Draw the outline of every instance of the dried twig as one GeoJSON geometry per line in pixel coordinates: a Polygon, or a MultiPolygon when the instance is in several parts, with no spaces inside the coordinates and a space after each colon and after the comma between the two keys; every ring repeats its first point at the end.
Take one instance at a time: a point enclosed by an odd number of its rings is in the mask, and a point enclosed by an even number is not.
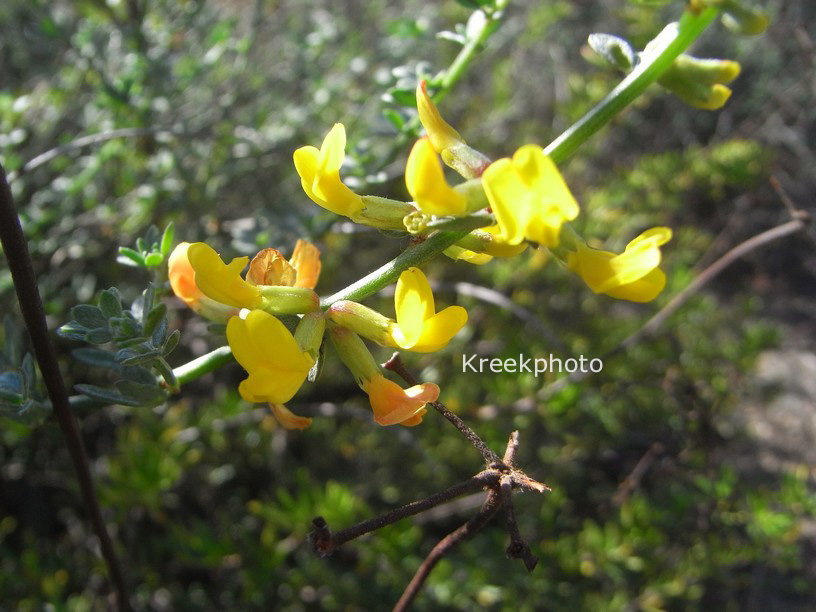
{"type": "Polygon", "coordinates": [[[67,391],[58,364],[55,350],[50,340],[44,310],[37,286],[28,248],[5,173],[5,169],[0,164],[0,239],[11,273],[23,317],[30,336],[35,355],[55,413],[76,472],[84,504],[99,541],[101,552],[116,590],[120,609],[131,610],[123,573],[104,522],[92,478],[86,451],[70,406],[67,391]]]}

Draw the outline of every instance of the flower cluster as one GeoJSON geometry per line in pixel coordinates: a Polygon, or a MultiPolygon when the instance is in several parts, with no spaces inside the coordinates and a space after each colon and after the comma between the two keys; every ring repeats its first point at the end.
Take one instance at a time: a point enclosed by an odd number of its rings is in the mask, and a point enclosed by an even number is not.
{"type": "MultiPolygon", "coordinates": [[[[316,377],[325,335],[368,398],[377,424],[413,426],[421,422],[427,403],[436,401],[441,389],[434,383],[423,383],[405,389],[385,376],[364,342],[363,338],[383,346],[424,353],[442,350],[467,322],[467,312],[461,306],[449,306],[437,312],[431,285],[420,268],[411,267],[400,272],[394,293],[394,319],[356,301],[340,300],[322,306],[314,289],[321,273],[320,254],[316,246],[299,239],[289,260],[272,247],[262,250],[251,260],[241,256],[226,263],[207,243],[180,244],[169,259],[169,274],[172,290],[194,310],[211,319],[226,323],[227,339],[237,361],[249,374],[239,386],[239,393],[246,401],[267,403],[283,427],[303,429],[312,420],[292,413],[285,405],[308,379],[316,377]]],[[[294,152],[294,164],[305,194],[319,206],[356,222],[383,229],[408,231],[419,241],[433,233],[440,224],[471,216],[477,227],[443,251],[454,259],[482,265],[495,257],[515,257],[530,245],[547,249],[595,292],[640,303],[654,299],[665,286],[660,249],[672,236],[668,227],[648,230],[630,242],[621,254],[593,249],[568,224],[579,215],[579,206],[552,159],[538,145],[524,145],[511,156],[493,162],[467,144],[459,133],[442,119],[423,82],[417,89],[417,108],[427,135],[414,144],[407,161],[404,181],[413,201],[405,202],[357,194],[343,183],[340,174],[345,157],[346,133],[342,124],[335,124],[318,148],[305,145],[294,152]],[[448,183],[441,161],[467,179],[456,186],[448,183]]]]}

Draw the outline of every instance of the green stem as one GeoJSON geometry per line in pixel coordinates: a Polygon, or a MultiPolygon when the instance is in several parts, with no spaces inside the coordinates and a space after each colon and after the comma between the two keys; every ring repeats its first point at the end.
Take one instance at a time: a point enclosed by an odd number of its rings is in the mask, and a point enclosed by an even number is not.
{"type": "Polygon", "coordinates": [[[717,8],[709,7],[697,14],[687,9],[679,22],[674,37],[664,45],[662,49],[655,51],[650,58],[643,61],[598,104],[545,148],[545,153],[551,157],[555,163],[561,163],[591,136],[605,125],[646,90],[663,72],[669,68],[677,57],[691,45],[719,14],[717,8]]]}
{"type": "Polygon", "coordinates": [[[340,300],[360,301],[396,281],[400,274],[410,267],[420,267],[431,260],[441,252],[466,236],[472,230],[468,229],[454,232],[438,232],[420,243],[409,247],[395,258],[381,267],[340,291],[321,300],[321,308],[326,309],[334,303],[340,300]]]}
{"type": "MultiPolygon", "coordinates": [[[[634,70],[597,105],[550,144],[544,151],[557,163],[563,162],[581,145],[646,90],[673,62],[685,50],[692,44],[717,16],[718,10],[712,6],[696,14],[687,10],[679,22],[675,35],[661,49],[657,50],[634,70]]],[[[320,301],[323,309],[340,300],[361,301],[397,280],[401,272],[410,267],[420,267],[467,235],[467,231],[437,232],[421,243],[408,248],[396,258],[342,290],[320,301]]],[[[472,60],[479,46],[492,32],[499,23],[500,13],[490,13],[480,34],[462,49],[446,73],[436,97],[439,100],[462,75],[472,60]]],[[[212,371],[234,360],[228,346],[217,349],[173,371],[180,385],[212,371]]],[[[501,9],[506,5],[506,1],[496,3],[501,9]]]]}

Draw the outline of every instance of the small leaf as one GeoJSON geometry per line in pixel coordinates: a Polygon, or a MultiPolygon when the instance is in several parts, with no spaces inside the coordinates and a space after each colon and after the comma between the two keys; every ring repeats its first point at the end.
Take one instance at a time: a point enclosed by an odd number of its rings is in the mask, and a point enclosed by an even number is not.
{"type": "Polygon", "coordinates": [[[138,354],[122,360],[121,363],[124,366],[132,366],[150,364],[157,358],[161,356],[160,351],[150,351],[138,354]]]}
{"type": "Polygon", "coordinates": [[[179,388],[178,381],[171,367],[163,358],[160,358],[155,361],[153,365],[157,371],[161,374],[167,384],[171,389],[176,390],[179,388]]]}
{"type": "Polygon", "coordinates": [[[144,238],[140,237],[136,239],[136,246],[139,253],[142,254],[148,253],[150,250],[147,242],[144,238]]]}
{"type": "Polygon", "coordinates": [[[64,325],[57,329],[57,334],[61,337],[65,338],[69,340],[81,341],[85,341],[85,336],[89,330],[73,321],[72,322],[64,325]]]}
{"type": "Polygon", "coordinates": [[[109,319],[121,316],[123,311],[120,299],[117,294],[112,289],[101,291],[99,302],[99,308],[105,317],[109,319]]]}
{"type": "Polygon", "coordinates": [[[164,390],[154,384],[153,385],[143,384],[127,380],[120,380],[115,383],[116,388],[122,395],[142,406],[150,407],[158,405],[162,403],[166,400],[167,396],[164,390]]]}
{"type": "Polygon", "coordinates": [[[634,67],[637,61],[637,57],[635,52],[626,40],[613,35],[601,33],[592,33],[588,38],[588,43],[591,48],[609,64],[614,67],[624,71],[629,71],[634,67]]]}
{"type": "Polygon", "coordinates": [[[24,387],[23,378],[20,372],[16,371],[7,371],[0,374],[0,397],[10,401],[15,401],[19,402],[23,392],[24,387]]]}
{"type": "Polygon", "coordinates": [[[87,304],[80,304],[71,309],[71,316],[80,324],[86,328],[92,330],[100,328],[107,329],[108,325],[108,320],[99,308],[95,306],[87,304]]]}
{"type": "Polygon", "coordinates": [[[146,256],[145,261],[145,265],[148,267],[158,267],[164,261],[164,257],[161,253],[153,252],[146,256]]]}
{"type": "Polygon", "coordinates": [[[167,338],[161,350],[162,355],[166,357],[168,355],[175,349],[179,342],[181,333],[180,334],[180,330],[174,330],[167,338]]]}
{"type": "Polygon", "coordinates": [[[127,265],[141,267],[145,267],[145,261],[143,256],[136,251],[127,247],[123,247],[119,246],[119,257],[117,257],[117,262],[127,265]]]}
{"type": "Polygon", "coordinates": [[[174,226],[173,222],[170,222],[165,228],[161,240],[160,251],[163,256],[166,257],[170,254],[173,244],[175,235],[174,226]]]}
{"type": "Polygon", "coordinates": [[[31,396],[34,392],[36,384],[36,372],[34,364],[34,359],[30,353],[26,353],[22,361],[21,370],[23,377],[23,383],[26,396],[31,396]]]}
{"type": "Polygon", "coordinates": [[[72,354],[75,359],[87,365],[112,369],[118,369],[119,365],[113,353],[101,349],[90,347],[83,347],[72,350],[72,354]]]}
{"type": "Polygon", "coordinates": [[[4,322],[5,356],[10,366],[15,366],[20,363],[22,350],[21,349],[20,334],[16,325],[10,315],[4,315],[4,322]]]}
{"type": "Polygon", "coordinates": [[[162,347],[167,337],[168,327],[168,322],[166,317],[162,316],[157,326],[151,335],[151,344],[155,347],[162,347]]]}
{"type": "Polygon", "coordinates": [[[143,250],[147,252],[154,250],[154,246],[157,247],[159,243],[159,233],[158,229],[155,225],[151,225],[146,232],[144,238],[144,242],[147,246],[143,250]]]}
{"type": "Polygon", "coordinates": [[[88,343],[98,345],[105,344],[112,341],[112,335],[110,331],[106,329],[93,329],[95,330],[90,330],[85,334],[83,339],[88,343]]]}
{"type": "Polygon", "coordinates": [[[155,384],[155,376],[153,372],[147,368],[140,366],[124,366],[121,370],[120,374],[123,380],[124,379],[145,384],[155,384]]]}
{"type": "Polygon", "coordinates": [[[399,132],[402,128],[405,123],[405,119],[400,113],[393,109],[386,109],[383,113],[384,118],[392,124],[399,132]]]}
{"type": "Polygon", "coordinates": [[[116,390],[99,387],[94,385],[84,384],[78,384],[74,386],[77,391],[92,398],[97,399],[112,404],[118,404],[130,406],[139,406],[140,402],[132,398],[127,397],[116,390]]]}
{"type": "Polygon", "coordinates": [[[408,88],[390,88],[387,93],[396,104],[408,107],[414,107],[416,104],[415,90],[408,88]]]}

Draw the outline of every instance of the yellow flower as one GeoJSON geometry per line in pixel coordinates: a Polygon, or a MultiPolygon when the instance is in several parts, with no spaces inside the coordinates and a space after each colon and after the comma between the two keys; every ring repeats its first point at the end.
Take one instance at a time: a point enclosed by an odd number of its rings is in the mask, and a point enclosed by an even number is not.
{"type": "Polygon", "coordinates": [[[416,142],[408,158],[405,175],[405,179],[408,190],[420,210],[427,214],[440,216],[449,215],[463,215],[466,211],[467,202],[464,196],[456,191],[448,185],[433,146],[428,138],[422,138],[416,142]]]}
{"type": "Polygon", "coordinates": [[[217,252],[205,243],[199,242],[189,246],[188,251],[189,262],[195,271],[195,283],[204,294],[215,301],[238,308],[256,308],[261,304],[262,300],[260,289],[246,282],[240,275],[249,260],[247,256],[234,258],[229,264],[224,264],[217,252]]]}
{"type": "Polygon", "coordinates": [[[364,207],[362,199],[341,182],[339,174],[345,155],[346,136],[344,126],[337,122],[326,136],[319,150],[312,146],[304,146],[294,152],[294,163],[301,180],[302,186],[307,195],[317,204],[337,214],[353,217],[364,207]]]}
{"type": "Polygon", "coordinates": [[[280,252],[273,248],[268,248],[261,251],[252,259],[246,277],[247,282],[254,285],[273,285],[312,289],[316,286],[321,269],[320,252],[315,246],[307,241],[298,239],[291,259],[287,261],[280,252]]]}
{"type": "Polygon", "coordinates": [[[664,288],[666,281],[665,275],[658,267],[661,260],[660,246],[668,242],[673,235],[668,227],[655,227],[641,234],[629,243],[622,254],[593,249],[580,242],[576,243],[577,251],[567,254],[567,266],[581,277],[593,292],[606,294],[612,297],[637,302],[647,302],[653,300],[664,288]]]}
{"type": "Polygon", "coordinates": [[[440,388],[435,383],[423,383],[404,389],[396,383],[386,378],[379,373],[364,382],[363,389],[368,393],[375,420],[380,425],[385,426],[397,424],[405,426],[414,426],[421,423],[423,415],[427,412],[424,404],[438,400],[440,388]]]}
{"type": "Polygon", "coordinates": [[[211,320],[224,322],[231,316],[237,313],[236,309],[213,300],[204,295],[195,283],[195,272],[188,258],[190,243],[182,242],[173,250],[168,259],[168,276],[171,287],[175,295],[185,302],[187,306],[197,313],[211,320]]]}
{"type": "Polygon", "coordinates": [[[578,215],[579,207],[553,161],[537,145],[525,145],[516,151],[512,159],[503,158],[490,165],[482,176],[483,184],[490,205],[499,225],[501,239],[508,244],[517,245],[526,239],[548,247],[557,246],[561,227],[565,221],[572,220],[578,215]]]}
{"type": "Polygon", "coordinates": [[[408,389],[403,389],[397,384],[385,378],[362,339],[352,330],[337,324],[330,324],[329,335],[340,358],[349,369],[360,387],[368,394],[376,422],[382,426],[398,424],[412,426],[419,424],[426,411],[425,403],[436,401],[440,391],[438,386],[432,383],[424,383],[412,386],[408,389]]]}
{"type": "Polygon", "coordinates": [[[402,273],[397,283],[395,295],[396,323],[390,323],[390,339],[393,346],[417,352],[433,352],[446,346],[450,340],[467,322],[467,311],[459,306],[450,306],[436,314],[432,291],[425,275],[417,268],[412,267],[402,273]]]}
{"type": "Polygon", "coordinates": [[[420,121],[427,133],[431,144],[436,153],[441,153],[445,150],[465,143],[461,135],[444,120],[428,93],[426,81],[421,80],[416,91],[417,107],[420,121]]]}
{"type": "Polygon", "coordinates": [[[195,272],[188,259],[188,250],[191,245],[187,242],[183,242],[178,244],[168,258],[168,276],[171,287],[175,295],[184,301],[191,309],[196,310],[200,301],[204,296],[198,287],[195,282],[195,272]]]}
{"type": "Polygon", "coordinates": [[[304,382],[314,362],[314,358],[298,344],[291,332],[274,316],[260,310],[253,310],[243,319],[236,317],[231,318],[227,325],[227,339],[237,361],[249,374],[248,378],[241,382],[238,390],[243,399],[250,402],[267,402],[283,425],[301,423],[301,428],[309,425],[280,405],[291,399],[304,382]]]}

